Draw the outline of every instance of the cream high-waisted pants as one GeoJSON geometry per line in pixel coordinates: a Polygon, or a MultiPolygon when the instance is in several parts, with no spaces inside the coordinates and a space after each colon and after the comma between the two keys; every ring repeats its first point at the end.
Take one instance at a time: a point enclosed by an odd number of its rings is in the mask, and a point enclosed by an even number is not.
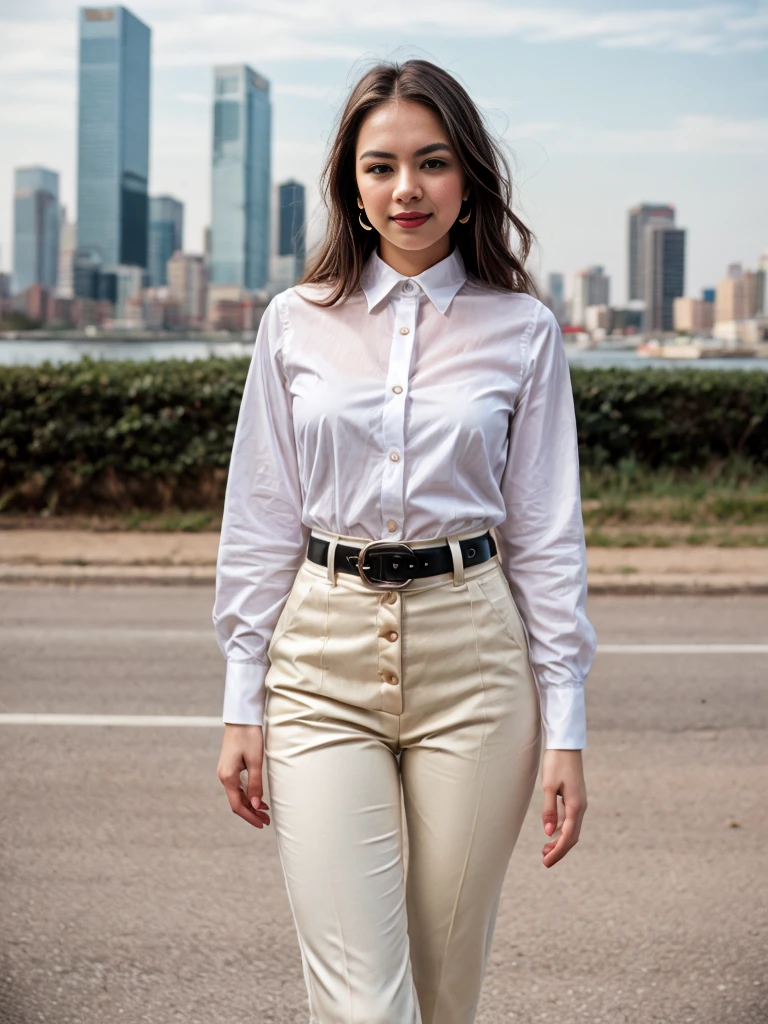
{"type": "MultiPolygon", "coordinates": [[[[456,541],[485,531],[453,535],[453,572],[416,580],[400,591],[372,591],[358,577],[304,560],[271,639],[264,728],[268,794],[277,843],[298,938],[312,1024],[471,1024],[475,1017],[506,869],[532,796],[540,761],[541,729],[538,696],[528,657],[526,634],[497,556],[464,570],[456,541]]],[[[328,562],[333,566],[334,542],[363,544],[363,539],[312,531],[331,542],[328,562]]],[[[434,545],[434,541],[412,542],[413,548],[434,545]]]]}

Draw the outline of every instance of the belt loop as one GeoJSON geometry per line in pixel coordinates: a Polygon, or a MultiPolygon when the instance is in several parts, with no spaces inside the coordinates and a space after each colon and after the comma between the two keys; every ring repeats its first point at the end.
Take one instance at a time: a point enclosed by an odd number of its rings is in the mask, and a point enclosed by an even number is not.
{"type": "Polygon", "coordinates": [[[338,544],[338,537],[334,535],[329,540],[328,554],[327,577],[331,584],[335,586],[336,582],[335,557],[337,544],[338,544]]]}
{"type": "Polygon", "coordinates": [[[464,570],[463,557],[457,534],[452,534],[447,536],[448,543],[451,551],[453,562],[454,586],[456,587],[464,585],[464,570]]]}

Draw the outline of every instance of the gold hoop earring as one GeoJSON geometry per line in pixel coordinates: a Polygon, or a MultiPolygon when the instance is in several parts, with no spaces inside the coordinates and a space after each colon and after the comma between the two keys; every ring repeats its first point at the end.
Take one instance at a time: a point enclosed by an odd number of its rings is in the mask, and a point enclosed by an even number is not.
{"type": "Polygon", "coordinates": [[[472,210],[471,211],[471,207],[469,211],[464,218],[458,218],[458,222],[461,224],[466,224],[469,220],[470,219],[472,210]]]}
{"type": "Polygon", "coordinates": [[[369,223],[367,224],[363,222],[363,215],[364,209],[361,208],[358,219],[361,226],[364,230],[369,231],[373,230],[373,226],[369,223]]]}

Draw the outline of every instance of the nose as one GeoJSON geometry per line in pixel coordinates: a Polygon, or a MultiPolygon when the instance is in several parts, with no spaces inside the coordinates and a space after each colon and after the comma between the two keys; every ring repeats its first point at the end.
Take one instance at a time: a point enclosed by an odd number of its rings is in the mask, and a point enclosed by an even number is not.
{"type": "Polygon", "coordinates": [[[403,167],[395,184],[393,192],[393,199],[397,202],[401,202],[405,203],[423,198],[423,191],[416,175],[408,168],[403,167]]]}

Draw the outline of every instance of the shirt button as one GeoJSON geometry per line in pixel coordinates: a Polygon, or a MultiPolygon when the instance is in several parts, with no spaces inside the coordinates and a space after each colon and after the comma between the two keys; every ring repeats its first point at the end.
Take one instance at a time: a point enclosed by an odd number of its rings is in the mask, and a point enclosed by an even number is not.
{"type": "Polygon", "coordinates": [[[401,335],[406,335],[410,333],[410,329],[407,327],[401,327],[399,331],[401,335]]]}
{"type": "Polygon", "coordinates": [[[398,462],[400,459],[400,455],[396,452],[391,452],[389,456],[390,460],[394,462],[398,462]]]}
{"type": "Polygon", "coordinates": [[[386,601],[392,604],[396,603],[397,599],[397,593],[395,590],[391,590],[386,597],[386,601]]]}
{"type": "Polygon", "coordinates": [[[398,676],[394,674],[390,674],[386,677],[386,681],[391,684],[396,685],[398,682],[398,676]]]}
{"type": "Polygon", "coordinates": [[[398,523],[393,520],[387,520],[387,527],[390,532],[395,532],[398,528],[398,523]]]}
{"type": "Polygon", "coordinates": [[[398,633],[395,631],[393,631],[388,634],[388,639],[393,642],[397,640],[398,638],[398,633]]]}
{"type": "Polygon", "coordinates": [[[410,281],[406,281],[403,285],[403,291],[408,292],[414,291],[413,290],[413,285],[410,281]]]}
{"type": "Polygon", "coordinates": [[[401,394],[403,390],[402,386],[396,385],[397,386],[393,386],[392,391],[397,394],[401,394]]]}

